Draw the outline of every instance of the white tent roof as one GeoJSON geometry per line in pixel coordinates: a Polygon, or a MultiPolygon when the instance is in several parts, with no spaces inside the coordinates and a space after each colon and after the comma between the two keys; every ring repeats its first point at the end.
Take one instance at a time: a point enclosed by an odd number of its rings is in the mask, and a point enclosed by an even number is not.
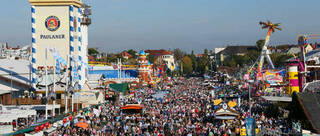
{"type": "Polygon", "coordinates": [[[13,132],[12,129],[13,131],[12,126],[13,125],[0,125],[0,135],[8,134],[9,133],[13,132]]]}
{"type": "Polygon", "coordinates": [[[16,109],[12,110],[5,110],[1,112],[0,117],[0,122],[12,122],[12,121],[17,119],[20,118],[27,118],[27,117],[32,115],[36,115],[36,111],[34,110],[27,110],[16,109]]]}
{"type": "Polygon", "coordinates": [[[31,65],[30,67],[30,62],[25,60],[16,60],[4,59],[0,59],[0,75],[4,76],[8,78],[11,78],[11,73],[12,75],[12,79],[23,83],[27,83],[27,85],[30,81],[30,74],[29,76],[31,65]]]}
{"type": "MultiPolygon", "coordinates": [[[[3,94],[10,93],[11,91],[11,87],[3,84],[0,84],[0,95],[3,94]]],[[[18,89],[12,88],[12,91],[20,91],[18,89]]]]}

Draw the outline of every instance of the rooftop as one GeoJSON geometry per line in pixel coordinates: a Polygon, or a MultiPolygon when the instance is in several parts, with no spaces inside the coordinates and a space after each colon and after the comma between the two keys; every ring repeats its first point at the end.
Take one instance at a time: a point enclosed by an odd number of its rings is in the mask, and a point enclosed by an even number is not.
{"type": "Polygon", "coordinates": [[[240,54],[244,54],[251,50],[257,50],[257,47],[255,46],[228,46],[222,51],[220,52],[223,54],[228,54],[230,55],[235,54],[233,55],[240,54]]]}
{"type": "Polygon", "coordinates": [[[158,56],[166,55],[170,55],[174,54],[170,51],[164,50],[165,49],[162,49],[158,50],[146,50],[145,52],[150,54],[151,55],[158,56]]]}
{"type": "Polygon", "coordinates": [[[30,80],[30,70],[31,66],[29,61],[23,60],[16,60],[4,59],[0,59],[0,75],[4,77],[11,78],[11,74],[12,75],[12,79],[20,82],[29,84],[30,80]]]}
{"type": "Polygon", "coordinates": [[[125,51],[124,51],[120,53],[121,56],[130,58],[134,57],[132,55],[125,51]]]}

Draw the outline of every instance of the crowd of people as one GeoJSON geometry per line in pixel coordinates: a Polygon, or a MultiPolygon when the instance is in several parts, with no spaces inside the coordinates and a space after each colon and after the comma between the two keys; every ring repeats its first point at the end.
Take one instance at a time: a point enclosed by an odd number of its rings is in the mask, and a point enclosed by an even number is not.
{"type": "MultiPolygon", "coordinates": [[[[249,111],[249,102],[243,90],[238,90],[231,86],[227,86],[223,83],[216,83],[211,86],[203,85],[203,79],[199,78],[190,78],[188,79],[172,79],[168,90],[164,90],[151,88],[138,89],[133,92],[131,97],[124,97],[119,101],[109,101],[100,106],[87,108],[87,111],[80,111],[73,120],[58,127],[54,135],[60,136],[69,135],[83,136],[92,135],[103,136],[101,135],[114,136],[122,135],[135,136],[141,135],[146,136],[179,136],[183,135],[188,136],[201,136],[240,135],[240,129],[245,128],[245,118],[251,115],[256,121],[257,130],[265,129],[274,130],[280,130],[286,132],[290,131],[290,124],[284,120],[281,115],[273,116],[267,112],[268,104],[257,99],[253,99],[252,103],[251,114],[249,111]],[[229,108],[237,114],[233,119],[225,120],[216,118],[216,111],[223,106],[213,103],[216,99],[220,99],[224,102],[232,101],[237,103],[237,105],[229,108]],[[128,104],[136,104],[141,102],[142,110],[123,110],[120,108],[128,104]],[[80,121],[89,125],[86,127],[81,127],[77,125],[80,121]],[[237,94],[238,97],[226,97],[230,94],[237,94]],[[225,94],[224,98],[219,94],[225,94]]],[[[168,87],[165,83],[163,86],[168,87]]]]}

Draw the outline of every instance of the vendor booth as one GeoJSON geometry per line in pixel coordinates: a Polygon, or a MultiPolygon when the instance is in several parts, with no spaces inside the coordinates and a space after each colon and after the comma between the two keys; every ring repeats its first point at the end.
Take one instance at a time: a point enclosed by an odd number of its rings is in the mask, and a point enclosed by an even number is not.
{"type": "Polygon", "coordinates": [[[224,103],[221,108],[217,109],[215,113],[215,119],[226,120],[231,120],[236,118],[240,115],[239,114],[238,112],[234,110],[229,107],[228,106],[226,103],[224,103]]]}
{"type": "Polygon", "coordinates": [[[122,107],[121,106],[121,110],[125,113],[142,113],[142,111],[144,107],[144,105],[140,104],[128,104],[126,105],[122,107]]]}

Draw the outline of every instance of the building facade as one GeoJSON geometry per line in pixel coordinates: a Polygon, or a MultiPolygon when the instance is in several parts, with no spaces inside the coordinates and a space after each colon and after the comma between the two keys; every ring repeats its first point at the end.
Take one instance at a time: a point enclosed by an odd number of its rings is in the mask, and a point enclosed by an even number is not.
{"type": "Polygon", "coordinates": [[[14,48],[10,46],[6,43],[7,44],[1,44],[0,47],[0,59],[18,59],[29,60],[30,58],[30,46],[25,46],[21,48],[18,44],[18,46],[14,48]]]}
{"type": "Polygon", "coordinates": [[[163,50],[147,50],[144,52],[149,53],[149,55],[155,56],[154,57],[155,60],[153,61],[159,61],[156,59],[160,59],[158,58],[159,56],[162,62],[163,60],[163,62],[166,66],[166,67],[172,71],[176,69],[176,66],[173,53],[170,51],[165,50],[161,49],[163,50]]]}
{"type": "Polygon", "coordinates": [[[162,58],[166,65],[168,69],[170,69],[172,71],[176,69],[176,67],[174,57],[172,54],[165,54],[167,55],[163,55],[162,58]]]}
{"type": "Polygon", "coordinates": [[[224,61],[229,57],[233,55],[235,55],[242,56],[246,54],[251,50],[257,50],[256,46],[227,46],[226,48],[222,49],[217,49],[218,53],[215,54],[216,58],[216,64],[220,65],[223,64],[224,61]]]}

